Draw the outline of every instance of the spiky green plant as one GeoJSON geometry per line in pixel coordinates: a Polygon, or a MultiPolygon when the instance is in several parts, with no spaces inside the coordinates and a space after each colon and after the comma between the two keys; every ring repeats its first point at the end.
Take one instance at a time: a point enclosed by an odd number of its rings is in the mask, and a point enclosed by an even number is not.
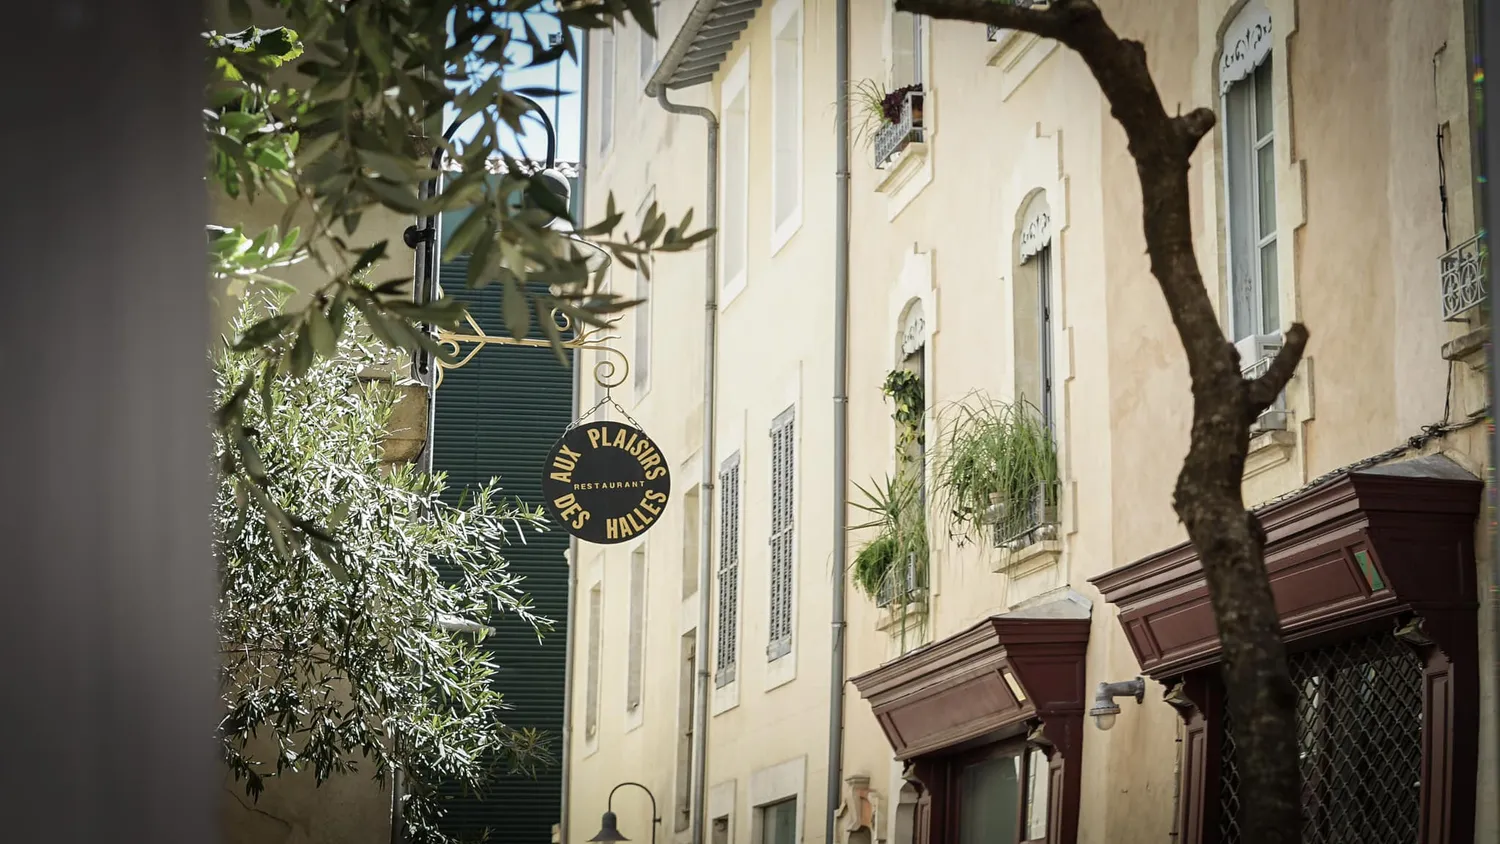
{"type": "Polygon", "coordinates": [[[905,591],[903,561],[914,560],[919,581],[924,578],[929,549],[925,509],[919,481],[910,473],[903,472],[873,482],[868,488],[856,483],[855,487],[864,498],[853,505],[871,516],[868,521],[852,526],[850,530],[875,529],[878,534],[856,554],[850,578],[858,588],[872,598],[877,598],[887,589],[892,596],[901,596],[905,591]]]}
{"type": "Polygon", "coordinates": [[[889,92],[883,84],[873,79],[863,79],[850,83],[848,91],[851,123],[854,131],[854,140],[857,145],[868,147],[880,129],[889,122],[884,112],[884,102],[889,92]]]}
{"type": "Polygon", "coordinates": [[[1012,403],[990,400],[976,393],[949,406],[940,425],[942,433],[933,464],[937,497],[949,520],[951,533],[956,537],[972,539],[996,507],[1006,522],[1027,518],[1030,514],[1022,511],[1035,505],[1039,494],[1043,505],[1056,506],[1057,455],[1052,434],[1034,405],[1022,399],[1012,403]]]}

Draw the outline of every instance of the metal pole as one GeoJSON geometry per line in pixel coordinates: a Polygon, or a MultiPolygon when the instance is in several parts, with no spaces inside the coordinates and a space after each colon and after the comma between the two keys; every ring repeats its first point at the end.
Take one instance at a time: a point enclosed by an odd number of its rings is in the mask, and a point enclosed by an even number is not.
{"type": "MultiPolygon", "coordinates": [[[[1480,229],[1485,235],[1479,247],[1488,258],[1489,242],[1487,228],[1489,220],[1500,219],[1500,209],[1489,176],[1496,172],[1496,162],[1500,162],[1500,134],[1489,130],[1488,117],[1500,104],[1484,74],[1485,56],[1500,55],[1500,20],[1488,0],[1474,3],[1475,20],[1479,32],[1475,42],[1479,47],[1473,60],[1472,77],[1481,87],[1482,107],[1474,135],[1480,140],[1479,169],[1475,184],[1482,193],[1480,229]]],[[[1491,718],[1500,727],[1500,531],[1496,527],[1496,488],[1495,461],[1500,452],[1500,432],[1496,431],[1494,401],[1500,390],[1500,355],[1500,325],[1490,313],[1489,325],[1490,335],[1487,349],[1489,385],[1489,468],[1487,482],[1490,540],[1489,581],[1491,685],[1491,718]]],[[[1487,259],[1488,308],[1492,309],[1500,300],[1493,263],[1487,259]]],[[[1491,752],[1500,757],[1500,729],[1491,730],[1494,740],[1491,752]]],[[[1497,794],[1487,795],[1492,802],[1497,794]]]]}
{"type": "Polygon", "coordinates": [[[835,255],[833,397],[834,408],[833,455],[834,472],[833,513],[831,641],[825,842],[836,842],[835,809],[841,803],[846,659],[845,655],[847,552],[847,433],[848,411],[847,378],[850,231],[849,206],[850,171],[849,152],[850,142],[848,89],[850,80],[849,31],[849,0],[836,0],[836,88],[838,99],[835,120],[836,164],[835,255]]]}
{"type": "MultiPolygon", "coordinates": [[[[691,832],[692,844],[703,844],[705,830],[707,729],[711,671],[708,655],[712,575],[713,494],[716,478],[715,458],[717,318],[717,241],[715,237],[707,240],[706,257],[704,329],[704,402],[701,458],[698,621],[695,638],[695,664],[696,668],[693,722],[691,832]]],[[[706,199],[706,217],[710,225],[718,225],[718,192],[717,171],[719,136],[719,123],[712,111],[706,108],[676,104],[668,101],[666,87],[656,91],[657,101],[667,112],[698,116],[705,120],[707,132],[706,199]]]]}

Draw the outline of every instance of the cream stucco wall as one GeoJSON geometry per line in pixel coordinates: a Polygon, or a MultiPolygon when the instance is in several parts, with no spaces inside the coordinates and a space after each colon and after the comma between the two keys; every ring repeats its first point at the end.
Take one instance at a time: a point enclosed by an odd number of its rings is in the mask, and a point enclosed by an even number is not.
{"type": "MultiPolygon", "coordinates": [[[[883,630],[886,613],[852,588],[848,596],[847,672],[851,677],[989,615],[1075,589],[1093,603],[1088,684],[1134,677],[1140,670],[1115,617],[1087,580],[1183,540],[1170,495],[1186,444],[1191,408],[1183,354],[1145,256],[1135,166],[1086,66],[1067,50],[1028,38],[992,45],[980,26],[936,21],[926,29],[926,148],[879,172],[865,147],[853,150],[849,398],[850,481],[862,482],[894,470],[894,430],[879,385],[895,361],[899,318],[914,299],[926,312],[928,407],[940,407],[978,389],[1000,399],[1012,397],[1014,237],[1022,204],[1041,190],[1052,212],[1056,397],[1063,488],[1058,550],[1001,574],[993,551],[950,543],[935,523],[930,601],[920,622],[894,634],[883,630]]],[[[1248,503],[1266,502],[1334,469],[1394,447],[1442,418],[1452,369],[1448,423],[1462,423],[1487,403],[1480,373],[1443,357],[1442,346],[1468,329],[1440,320],[1437,259],[1444,251],[1435,139],[1439,123],[1448,124],[1447,180],[1452,244],[1474,234],[1462,2],[1264,0],[1273,15],[1277,204],[1282,313],[1311,327],[1308,359],[1289,389],[1289,434],[1258,440],[1245,486],[1248,503]]],[[[709,730],[710,817],[732,811],[729,842],[752,844],[751,782],[796,759],[806,779],[800,841],[823,842],[830,584],[833,219],[833,3],[805,0],[803,225],[779,253],[772,250],[769,203],[771,2],[736,43],[714,83],[672,95],[719,111],[719,86],[740,60],[750,62],[749,285],[721,313],[716,463],[738,450],[744,487],[739,679],[733,694],[717,693],[709,730]],[[796,678],[767,690],[768,430],[772,418],[795,401],[798,412],[796,678]]],[[[600,733],[576,743],[572,763],[572,840],[592,835],[610,787],[633,778],[654,789],[673,837],[680,638],[696,624],[694,602],[682,595],[684,492],[698,480],[701,409],[702,254],[661,257],[652,296],[652,389],[615,394],[678,464],[670,513],[644,540],[649,562],[645,702],[638,716],[624,713],[630,545],[581,553],[579,595],[604,584],[600,733]]],[[[1177,716],[1150,682],[1144,706],[1127,708],[1112,731],[1085,730],[1080,842],[1165,841],[1172,827],[1177,716]]],[[[703,205],[703,123],[667,115],[640,95],[634,30],[618,33],[615,144],[602,158],[590,138],[587,189],[592,218],[608,193],[637,198],[650,186],[670,213],[703,205]]],[[[1221,32],[1242,4],[1229,0],[1116,0],[1103,6],[1118,31],[1143,41],[1167,107],[1219,106],[1216,71],[1221,32]]],[[[876,838],[888,836],[899,773],[869,707],[851,687],[847,692],[844,777],[867,776],[880,804],[876,838]]],[[[1199,257],[1215,300],[1223,299],[1223,179],[1218,135],[1210,135],[1194,158],[1192,184],[1199,257]]],[[[884,4],[853,2],[852,77],[885,79],[887,54],[884,4]]],[[[1478,841],[1497,837],[1494,720],[1483,723],[1478,841]]],[[[1481,424],[1430,444],[1482,477],[1489,458],[1481,424]]],[[[626,835],[645,836],[643,799],[622,791],[616,803],[626,835]]],[[[574,722],[583,723],[587,642],[575,638],[574,722]]],[[[665,32],[675,31],[687,2],[664,3],[665,32]]],[[[591,128],[600,120],[597,65],[591,84],[591,128]]],[[[1492,665],[1489,633],[1482,633],[1482,660],[1492,665]]],[[[1481,608],[1481,630],[1494,629],[1490,610],[1481,608]]],[[[847,538],[851,561],[865,536],[847,538]]],[[[584,599],[574,629],[587,630],[584,599]]],[[[1492,673],[1483,688],[1493,714],[1492,673]]]]}

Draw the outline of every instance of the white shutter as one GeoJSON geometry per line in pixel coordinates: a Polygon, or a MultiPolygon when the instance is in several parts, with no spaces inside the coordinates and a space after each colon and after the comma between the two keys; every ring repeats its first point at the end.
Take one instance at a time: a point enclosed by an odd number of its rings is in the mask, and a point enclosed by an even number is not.
{"type": "Polygon", "coordinates": [[[720,560],[718,572],[718,599],[717,646],[715,668],[716,685],[721,687],[735,680],[738,643],[738,595],[740,544],[740,458],[737,452],[722,464],[719,477],[721,511],[720,526],[720,560]]]}
{"type": "Polygon", "coordinates": [[[637,549],[632,553],[631,564],[628,673],[626,706],[628,711],[635,711],[641,704],[643,679],[646,572],[646,557],[644,549],[637,549]]]}
{"type": "Polygon", "coordinates": [[[771,432],[771,517],[770,626],[767,653],[769,659],[774,660],[790,653],[793,635],[793,560],[795,461],[794,449],[795,411],[790,408],[774,420],[771,432]]]}
{"type": "Polygon", "coordinates": [[[588,639],[586,693],[586,735],[592,737],[597,734],[599,709],[600,686],[601,650],[602,641],[601,632],[602,592],[600,586],[596,585],[589,591],[588,639]]]}

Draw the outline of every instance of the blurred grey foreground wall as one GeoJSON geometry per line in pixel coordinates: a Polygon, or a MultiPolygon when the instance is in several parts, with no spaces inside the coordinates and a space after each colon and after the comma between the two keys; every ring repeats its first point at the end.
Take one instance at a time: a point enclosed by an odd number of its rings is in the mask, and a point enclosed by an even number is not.
{"type": "Polygon", "coordinates": [[[5,208],[0,243],[0,710],[0,814],[5,842],[214,843],[219,776],[213,734],[216,716],[212,619],[214,565],[210,545],[211,461],[209,455],[204,159],[199,128],[202,6],[189,0],[44,0],[5,3],[0,36],[0,203],[5,208]]]}

